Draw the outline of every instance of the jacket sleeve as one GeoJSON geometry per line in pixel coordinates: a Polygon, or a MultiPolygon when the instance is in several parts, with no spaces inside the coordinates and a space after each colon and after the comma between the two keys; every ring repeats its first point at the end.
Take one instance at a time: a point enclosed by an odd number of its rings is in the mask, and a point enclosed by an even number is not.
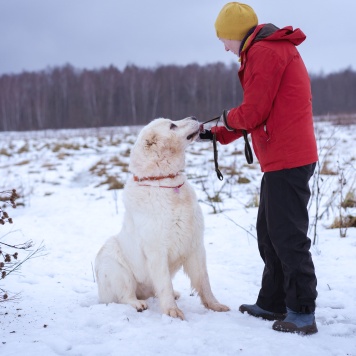
{"type": "Polygon", "coordinates": [[[238,130],[244,129],[250,132],[262,124],[267,120],[280,84],[283,73],[285,68],[285,64],[283,60],[273,49],[265,47],[262,43],[257,43],[250,48],[246,55],[244,67],[243,82],[244,95],[242,104],[238,107],[231,109],[227,119],[229,126],[238,130]]]}
{"type": "Polygon", "coordinates": [[[242,137],[242,131],[240,130],[229,131],[223,126],[219,126],[215,127],[212,127],[211,131],[213,132],[211,133],[216,133],[216,138],[219,143],[224,144],[228,144],[241,137],[242,137]]]}

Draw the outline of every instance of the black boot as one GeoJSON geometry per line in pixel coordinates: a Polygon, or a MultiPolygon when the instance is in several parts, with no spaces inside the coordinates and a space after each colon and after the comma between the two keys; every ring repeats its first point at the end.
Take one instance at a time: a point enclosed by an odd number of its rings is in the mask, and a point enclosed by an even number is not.
{"type": "Polygon", "coordinates": [[[298,333],[304,335],[308,335],[317,333],[318,331],[315,320],[315,316],[314,313],[307,313],[295,312],[287,307],[287,314],[286,318],[282,321],[277,321],[273,324],[272,328],[277,331],[287,332],[292,333],[298,333]]]}
{"type": "Polygon", "coordinates": [[[255,317],[259,317],[265,320],[271,320],[269,321],[278,320],[282,320],[285,318],[286,314],[270,312],[265,310],[261,308],[256,304],[250,305],[244,304],[239,307],[239,311],[243,313],[246,312],[250,315],[255,317]]]}

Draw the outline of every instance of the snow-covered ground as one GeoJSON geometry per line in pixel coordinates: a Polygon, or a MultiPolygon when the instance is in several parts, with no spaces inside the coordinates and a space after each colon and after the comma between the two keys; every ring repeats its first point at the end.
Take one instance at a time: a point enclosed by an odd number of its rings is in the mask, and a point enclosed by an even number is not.
{"type": "MultiPolygon", "coordinates": [[[[238,312],[241,303],[254,303],[259,289],[263,265],[258,252],[254,225],[257,212],[256,204],[261,176],[258,163],[248,166],[245,162],[242,139],[228,146],[219,146],[219,165],[225,179],[221,182],[216,179],[211,143],[195,143],[190,146],[187,155],[187,173],[198,194],[204,214],[206,227],[205,240],[209,273],[213,291],[219,301],[230,306],[231,312],[217,313],[205,309],[196,295],[192,295],[189,282],[183,273],[179,272],[173,282],[175,289],[182,293],[178,304],[185,314],[187,321],[176,320],[161,314],[157,299],[148,299],[149,309],[140,314],[130,306],[114,304],[107,305],[97,304],[97,290],[93,273],[93,264],[96,253],[106,239],[120,230],[123,212],[121,197],[122,190],[108,190],[108,183],[119,185],[130,175],[127,171],[128,154],[139,128],[105,128],[94,130],[72,130],[16,133],[10,132],[0,133],[0,188],[16,188],[25,196],[18,201],[25,204],[16,209],[6,208],[15,223],[0,226],[0,241],[10,243],[32,240],[37,248],[42,242],[45,248],[41,255],[26,262],[21,271],[0,281],[0,287],[13,294],[22,293],[17,302],[0,302],[0,355],[123,355],[248,355],[253,356],[308,355],[356,355],[356,228],[348,228],[346,238],[340,238],[338,229],[327,229],[339,214],[341,192],[338,180],[341,173],[347,178],[341,194],[345,197],[348,191],[355,191],[356,143],[356,126],[335,126],[319,122],[316,126],[322,166],[330,173],[319,177],[319,213],[323,213],[317,225],[316,243],[311,249],[318,279],[318,293],[316,317],[319,333],[309,337],[272,331],[272,322],[260,320],[238,312]],[[209,197],[217,202],[209,204],[209,197]]],[[[316,196],[310,209],[311,223],[315,219],[316,196]]],[[[355,208],[349,208],[341,214],[355,214],[355,208]]],[[[27,256],[20,252],[19,260],[27,256]]],[[[314,240],[314,229],[309,235],[314,240]]]]}

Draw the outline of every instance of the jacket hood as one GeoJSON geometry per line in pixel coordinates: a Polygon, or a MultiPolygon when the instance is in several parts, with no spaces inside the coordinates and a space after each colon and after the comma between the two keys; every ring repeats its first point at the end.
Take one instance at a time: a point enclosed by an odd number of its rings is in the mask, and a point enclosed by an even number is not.
{"type": "Polygon", "coordinates": [[[263,40],[272,41],[277,41],[286,40],[292,42],[296,46],[302,43],[306,39],[306,35],[298,28],[294,30],[292,26],[288,26],[280,29],[272,24],[265,24],[258,26],[254,32],[255,36],[252,35],[251,42],[255,42],[263,40]]]}

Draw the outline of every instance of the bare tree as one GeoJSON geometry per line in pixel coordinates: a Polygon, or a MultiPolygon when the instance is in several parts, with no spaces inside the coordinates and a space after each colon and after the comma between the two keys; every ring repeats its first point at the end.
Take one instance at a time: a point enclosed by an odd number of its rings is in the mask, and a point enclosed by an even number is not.
{"type": "MultiPolygon", "coordinates": [[[[144,124],[156,117],[181,118],[192,114],[202,120],[216,116],[224,110],[239,105],[243,99],[243,93],[238,77],[238,64],[226,65],[222,63],[215,63],[202,66],[193,63],[185,66],[171,65],[164,65],[153,68],[140,68],[134,65],[129,65],[121,71],[113,66],[96,70],[79,70],[68,64],[62,67],[48,68],[38,72],[28,72],[0,76],[0,131],[89,127],[120,125],[139,125],[144,124]]],[[[356,113],[356,72],[350,69],[327,75],[311,75],[314,115],[356,113]]]]}

